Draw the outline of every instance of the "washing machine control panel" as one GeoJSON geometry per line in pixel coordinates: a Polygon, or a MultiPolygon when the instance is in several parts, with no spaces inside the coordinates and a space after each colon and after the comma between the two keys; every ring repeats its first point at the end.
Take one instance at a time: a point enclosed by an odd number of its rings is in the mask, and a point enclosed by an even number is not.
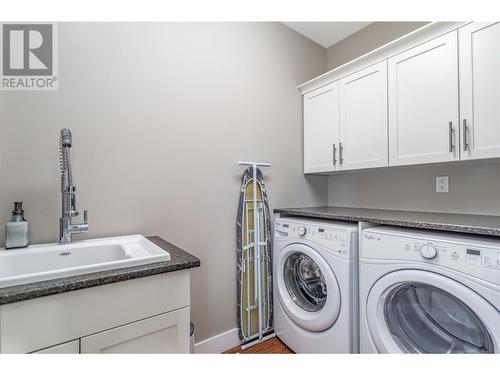
{"type": "Polygon", "coordinates": [[[442,241],[432,238],[417,238],[379,234],[375,232],[365,231],[362,236],[363,242],[361,250],[361,257],[366,258],[394,260],[404,260],[431,263],[459,271],[490,281],[500,285],[500,241],[487,239],[468,243],[463,241],[459,241],[457,236],[450,236],[450,240],[442,241]]]}
{"type": "Polygon", "coordinates": [[[323,246],[328,250],[334,253],[344,255],[348,255],[349,253],[348,245],[350,232],[346,230],[331,228],[324,226],[309,224],[298,224],[276,220],[275,225],[275,237],[286,237],[289,239],[296,238],[302,240],[306,240],[323,246]]]}
{"type": "Polygon", "coordinates": [[[443,263],[452,267],[463,264],[469,266],[481,267],[499,270],[500,272],[500,248],[497,250],[471,246],[467,246],[455,244],[448,244],[436,242],[415,241],[413,245],[414,251],[419,253],[423,259],[430,260],[437,258],[439,255],[439,263],[443,263]]]}

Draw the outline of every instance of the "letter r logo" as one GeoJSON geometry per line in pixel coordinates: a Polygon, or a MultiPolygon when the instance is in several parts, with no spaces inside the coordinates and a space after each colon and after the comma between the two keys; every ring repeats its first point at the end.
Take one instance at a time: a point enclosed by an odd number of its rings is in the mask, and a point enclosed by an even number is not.
{"type": "Polygon", "coordinates": [[[53,69],[53,28],[51,24],[4,24],[2,32],[3,36],[2,40],[3,50],[2,59],[3,71],[3,75],[8,76],[25,76],[29,75],[36,76],[51,76],[53,69]]]}

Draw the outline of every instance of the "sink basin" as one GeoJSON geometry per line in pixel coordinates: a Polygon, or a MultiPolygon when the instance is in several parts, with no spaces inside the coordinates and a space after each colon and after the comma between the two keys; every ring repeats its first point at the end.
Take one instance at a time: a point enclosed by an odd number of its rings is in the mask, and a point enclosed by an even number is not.
{"type": "Polygon", "coordinates": [[[23,249],[0,250],[0,287],[4,287],[66,277],[95,272],[170,260],[170,254],[159,247],[141,235],[125,236],[79,241],[66,245],[53,244],[33,245],[23,249]]]}

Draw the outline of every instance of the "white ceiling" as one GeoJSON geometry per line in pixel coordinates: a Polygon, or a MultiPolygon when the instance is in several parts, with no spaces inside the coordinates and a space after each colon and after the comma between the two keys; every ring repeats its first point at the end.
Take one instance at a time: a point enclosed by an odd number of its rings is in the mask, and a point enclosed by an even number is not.
{"type": "Polygon", "coordinates": [[[285,25],[310,39],[324,47],[327,48],[366,26],[370,24],[370,22],[284,22],[285,25]]]}

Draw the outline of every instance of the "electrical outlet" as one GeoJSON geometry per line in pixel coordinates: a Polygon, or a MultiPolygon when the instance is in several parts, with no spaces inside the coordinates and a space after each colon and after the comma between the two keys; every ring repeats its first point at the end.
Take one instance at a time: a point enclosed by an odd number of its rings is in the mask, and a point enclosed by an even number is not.
{"type": "Polygon", "coordinates": [[[441,193],[445,193],[449,192],[449,176],[438,176],[440,177],[436,177],[436,192],[441,193]]]}

